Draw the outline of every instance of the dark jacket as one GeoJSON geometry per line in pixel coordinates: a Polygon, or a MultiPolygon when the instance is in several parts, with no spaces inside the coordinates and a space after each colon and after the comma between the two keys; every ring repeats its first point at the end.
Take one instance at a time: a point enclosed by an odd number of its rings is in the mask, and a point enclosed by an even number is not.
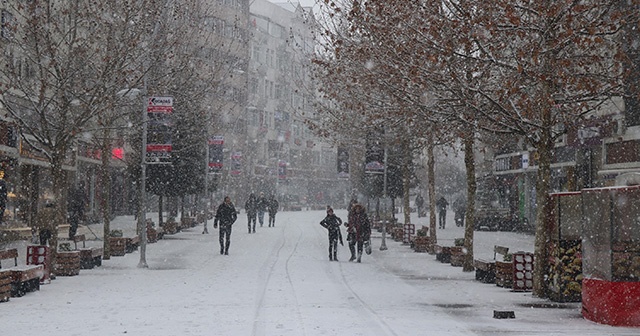
{"type": "Polygon", "coordinates": [[[338,234],[340,230],[340,226],[342,225],[342,220],[334,214],[332,215],[327,215],[320,223],[320,225],[327,229],[328,229],[330,235],[333,233],[338,234]]]}
{"type": "Polygon", "coordinates": [[[361,205],[358,204],[354,206],[354,209],[349,216],[348,227],[348,233],[358,242],[363,242],[369,240],[371,233],[371,227],[370,222],[366,213],[361,205]]]}
{"type": "Polygon", "coordinates": [[[274,214],[276,214],[279,208],[279,202],[274,198],[270,198],[268,202],[268,212],[273,215],[274,214]]]}
{"type": "Polygon", "coordinates": [[[237,215],[235,207],[231,204],[222,203],[218,208],[215,216],[214,225],[217,225],[218,222],[222,226],[231,226],[237,220],[237,215]]]}
{"type": "Polygon", "coordinates": [[[436,201],[436,205],[439,212],[446,212],[446,209],[449,204],[444,197],[442,197],[436,201]]]}
{"type": "Polygon", "coordinates": [[[245,209],[247,213],[247,215],[252,217],[256,215],[257,211],[257,200],[254,194],[251,194],[245,204],[245,209]]]}
{"type": "Polygon", "coordinates": [[[256,203],[256,210],[260,212],[260,211],[263,212],[267,211],[268,204],[268,200],[263,196],[258,196],[256,203]]]}

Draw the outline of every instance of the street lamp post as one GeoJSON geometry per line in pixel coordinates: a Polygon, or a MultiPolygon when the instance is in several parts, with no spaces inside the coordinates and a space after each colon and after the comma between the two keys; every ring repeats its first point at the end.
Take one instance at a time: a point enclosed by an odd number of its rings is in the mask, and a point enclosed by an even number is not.
{"type": "Polygon", "coordinates": [[[208,194],[208,185],[209,163],[209,139],[205,135],[205,160],[204,183],[204,206],[203,204],[204,210],[203,215],[204,225],[203,234],[209,234],[207,225],[208,217],[208,199],[209,201],[208,194]]]}
{"type": "Polygon", "coordinates": [[[140,169],[141,167],[140,195],[137,224],[140,236],[140,259],[138,265],[139,268],[147,268],[148,266],[146,259],[147,232],[146,227],[146,158],[147,136],[147,106],[145,105],[143,99],[142,118],[142,139],[140,169]]]}
{"type": "Polygon", "coordinates": [[[384,155],[384,160],[383,183],[383,199],[385,200],[385,204],[383,214],[384,212],[384,218],[382,222],[382,236],[380,250],[383,251],[388,249],[386,243],[386,226],[389,218],[388,214],[387,185],[388,157],[388,153],[386,144],[386,140],[385,138],[384,155]]]}

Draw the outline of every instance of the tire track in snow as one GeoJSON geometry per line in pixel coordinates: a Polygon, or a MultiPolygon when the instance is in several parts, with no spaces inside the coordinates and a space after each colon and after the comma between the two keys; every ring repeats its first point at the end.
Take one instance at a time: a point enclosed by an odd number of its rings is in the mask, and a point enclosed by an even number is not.
{"type": "Polygon", "coordinates": [[[354,297],[357,302],[350,302],[358,314],[359,314],[364,318],[372,322],[368,325],[377,325],[380,329],[375,329],[378,335],[378,331],[383,331],[385,335],[390,335],[399,336],[384,320],[378,313],[375,309],[374,309],[364,300],[363,300],[351,286],[346,276],[341,262],[340,267],[340,277],[343,284],[350,294],[354,297]]]}
{"type": "MultiPolygon", "coordinates": [[[[265,274],[264,279],[261,279],[262,286],[258,292],[259,297],[255,308],[252,335],[265,335],[265,322],[260,319],[263,311],[268,287],[275,270],[276,265],[280,259],[280,255],[286,244],[287,240],[285,234],[287,227],[290,223],[285,223],[278,241],[269,252],[269,256],[270,256],[261,268],[258,274],[265,274]]],[[[302,315],[299,309],[298,301],[288,269],[288,263],[291,257],[295,252],[299,243],[302,232],[299,228],[299,234],[297,240],[291,253],[286,259],[285,266],[286,276],[295,300],[296,302],[296,313],[301,324],[302,331],[302,335],[306,335],[302,321],[302,315]]]]}

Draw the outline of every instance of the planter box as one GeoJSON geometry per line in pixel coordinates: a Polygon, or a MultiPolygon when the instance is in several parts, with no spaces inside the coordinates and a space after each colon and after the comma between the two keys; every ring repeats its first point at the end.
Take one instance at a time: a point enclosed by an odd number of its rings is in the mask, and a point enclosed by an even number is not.
{"type": "Polygon", "coordinates": [[[495,279],[496,285],[500,287],[511,288],[513,280],[513,262],[506,262],[496,261],[495,266],[495,279]]]}
{"type": "Polygon", "coordinates": [[[59,276],[74,276],[79,274],[81,267],[81,262],[80,251],[71,251],[67,252],[58,252],[56,260],[55,274],[59,276]]]}
{"type": "Polygon", "coordinates": [[[118,237],[110,237],[109,239],[109,243],[111,256],[124,256],[126,253],[126,238],[118,237]]]}
{"type": "Polygon", "coordinates": [[[433,245],[431,237],[425,236],[415,236],[413,240],[414,251],[417,252],[421,253],[428,252],[430,247],[433,245]]]}
{"type": "Polygon", "coordinates": [[[450,263],[451,261],[451,248],[450,246],[446,246],[434,245],[434,249],[436,256],[436,260],[440,261],[442,263],[450,263]]]}
{"type": "Polygon", "coordinates": [[[455,246],[450,248],[450,260],[451,266],[460,267],[462,267],[466,253],[464,253],[464,247],[460,246],[455,246]]]}

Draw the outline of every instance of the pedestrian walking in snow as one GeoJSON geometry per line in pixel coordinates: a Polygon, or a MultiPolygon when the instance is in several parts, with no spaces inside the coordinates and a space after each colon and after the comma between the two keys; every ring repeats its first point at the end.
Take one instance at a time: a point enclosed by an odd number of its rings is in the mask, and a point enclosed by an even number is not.
{"type": "Polygon", "coordinates": [[[464,225],[464,221],[466,213],[466,202],[464,198],[465,197],[460,197],[455,200],[453,204],[454,216],[454,220],[457,227],[463,227],[464,225]]]}
{"type": "Polygon", "coordinates": [[[329,246],[329,261],[338,261],[337,254],[337,247],[338,241],[341,245],[345,245],[343,243],[340,227],[342,224],[342,220],[334,214],[333,209],[329,207],[327,210],[327,216],[319,224],[328,230],[329,246]]]}
{"type": "Polygon", "coordinates": [[[362,253],[365,242],[369,242],[371,231],[371,225],[365,210],[361,204],[355,204],[346,224],[348,228],[348,234],[349,248],[351,253],[351,257],[349,261],[353,261],[357,259],[357,262],[361,262],[362,253]],[[356,248],[357,250],[357,258],[356,255],[356,248]]]}
{"type": "Polygon", "coordinates": [[[219,234],[220,254],[228,255],[228,253],[230,242],[230,237],[232,230],[232,226],[235,222],[237,218],[237,213],[235,208],[231,201],[230,197],[226,196],[223,203],[218,206],[216,214],[214,221],[214,229],[218,227],[218,223],[220,225],[219,234]]]}
{"type": "Polygon", "coordinates": [[[415,204],[417,208],[418,216],[418,217],[422,217],[426,216],[426,213],[424,211],[424,198],[420,195],[422,194],[418,194],[415,199],[415,204]]]}
{"type": "Polygon", "coordinates": [[[251,193],[248,199],[245,203],[245,210],[247,214],[248,228],[248,233],[255,233],[256,222],[257,210],[257,199],[255,195],[256,194],[251,193]]]}
{"type": "Polygon", "coordinates": [[[436,205],[438,212],[439,228],[441,229],[445,229],[446,219],[446,213],[448,204],[447,200],[443,197],[441,197],[436,201],[436,205]]]}
{"type": "Polygon", "coordinates": [[[260,227],[262,227],[264,222],[264,215],[267,210],[268,202],[266,198],[265,197],[263,192],[261,192],[259,198],[258,196],[256,206],[258,222],[260,223],[260,227]]]}
{"type": "Polygon", "coordinates": [[[279,203],[275,197],[274,195],[271,195],[268,201],[268,207],[267,205],[268,211],[269,221],[268,226],[271,227],[275,227],[275,217],[278,211],[279,207],[279,203]]]}
{"type": "Polygon", "coordinates": [[[68,235],[70,240],[72,240],[76,234],[79,226],[80,222],[84,220],[85,215],[85,211],[86,197],[84,189],[81,184],[79,187],[72,190],[69,195],[68,208],[67,208],[70,226],[68,235]]]}

